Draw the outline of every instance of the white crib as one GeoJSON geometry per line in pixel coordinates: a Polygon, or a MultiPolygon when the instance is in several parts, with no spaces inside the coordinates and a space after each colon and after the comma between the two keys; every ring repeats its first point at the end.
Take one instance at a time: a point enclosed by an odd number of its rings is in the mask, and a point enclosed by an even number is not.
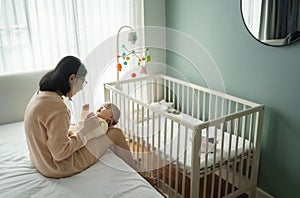
{"type": "Polygon", "coordinates": [[[229,197],[248,196],[255,197],[256,186],[258,171],[262,133],[264,105],[258,104],[236,97],[212,90],[167,76],[160,75],[146,77],[120,81],[120,89],[115,88],[115,83],[105,83],[105,100],[115,103],[121,109],[121,117],[118,125],[128,137],[128,142],[135,158],[139,161],[140,168],[148,175],[157,177],[159,189],[170,197],[229,197]]]}

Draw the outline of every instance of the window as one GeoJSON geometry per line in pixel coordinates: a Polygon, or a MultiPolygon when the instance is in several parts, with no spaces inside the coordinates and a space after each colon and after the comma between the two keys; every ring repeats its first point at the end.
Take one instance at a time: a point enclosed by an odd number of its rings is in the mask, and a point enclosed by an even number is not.
{"type": "Polygon", "coordinates": [[[77,56],[84,60],[89,53],[104,40],[116,34],[119,28],[123,25],[127,25],[136,26],[135,21],[142,21],[136,18],[142,17],[141,9],[137,8],[137,4],[138,0],[53,0],[0,0],[0,74],[12,73],[51,68],[55,66],[58,60],[64,56],[69,54],[77,56]]]}

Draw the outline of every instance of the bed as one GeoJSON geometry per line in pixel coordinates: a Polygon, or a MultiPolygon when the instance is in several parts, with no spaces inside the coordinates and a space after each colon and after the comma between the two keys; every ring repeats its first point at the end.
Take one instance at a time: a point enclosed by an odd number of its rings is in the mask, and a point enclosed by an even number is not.
{"type": "Polygon", "coordinates": [[[161,191],[171,197],[255,197],[262,132],[264,106],[250,101],[203,87],[165,75],[154,75],[145,77],[119,81],[116,88],[116,82],[104,84],[105,100],[113,102],[120,108],[121,114],[119,126],[125,133],[132,152],[139,164],[140,168],[144,170],[145,174],[157,177],[157,182],[161,191]]]}
{"type": "Polygon", "coordinates": [[[7,94],[1,94],[0,133],[0,197],[7,197],[11,198],[16,197],[76,197],[142,197],[164,197],[129,166],[112,152],[109,149],[102,158],[94,165],[82,172],[74,176],[60,179],[53,179],[44,177],[32,166],[28,156],[28,151],[25,136],[23,118],[25,108],[28,101],[36,89],[38,80],[46,71],[39,71],[37,72],[0,76],[0,91],[7,94]],[[11,92],[5,92],[9,88],[11,92]]]}

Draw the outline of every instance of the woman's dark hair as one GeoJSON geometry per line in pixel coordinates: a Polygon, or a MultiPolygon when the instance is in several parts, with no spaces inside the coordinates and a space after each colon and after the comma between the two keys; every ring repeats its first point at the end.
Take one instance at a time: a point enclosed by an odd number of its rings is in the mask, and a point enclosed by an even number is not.
{"type": "Polygon", "coordinates": [[[69,84],[69,77],[73,74],[75,74],[77,78],[84,77],[86,76],[87,72],[86,68],[84,66],[79,58],[72,56],[67,56],[63,58],[62,58],[56,66],[55,69],[50,71],[44,75],[41,79],[39,83],[39,90],[42,91],[48,91],[57,92],[65,96],[71,89],[70,85],[69,84]]]}

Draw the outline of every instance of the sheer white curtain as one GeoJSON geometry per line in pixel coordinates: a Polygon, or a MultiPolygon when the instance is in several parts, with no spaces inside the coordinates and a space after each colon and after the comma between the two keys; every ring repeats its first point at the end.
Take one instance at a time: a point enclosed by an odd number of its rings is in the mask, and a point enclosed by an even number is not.
{"type": "Polygon", "coordinates": [[[260,25],[261,21],[261,14],[262,0],[244,0],[242,4],[242,11],[244,19],[245,22],[247,27],[250,29],[252,34],[257,38],[259,38],[260,25]]]}
{"type": "Polygon", "coordinates": [[[89,53],[98,45],[106,39],[114,35],[122,25],[130,25],[134,26],[142,20],[143,15],[142,9],[137,9],[136,4],[141,0],[0,0],[0,74],[19,72],[49,68],[53,68],[61,57],[69,54],[77,56],[84,60],[89,53]]]}
{"type": "MultiPolygon", "coordinates": [[[[117,55],[117,46],[119,50],[119,56],[125,52],[122,46],[126,46],[129,51],[134,50],[138,51],[145,48],[145,35],[144,31],[143,0],[132,0],[129,10],[130,16],[129,23],[115,26],[115,30],[112,35],[93,50],[83,62],[89,71],[86,77],[88,83],[86,87],[74,97],[72,98],[73,102],[73,116],[75,124],[80,119],[81,113],[81,108],[83,104],[90,104],[90,111],[95,112],[105,100],[104,95],[104,83],[116,81],[117,73],[116,63],[117,55]],[[138,39],[135,44],[128,42],[128,35],[130,28],[119,29],[124,25],[130,25],[137,34],[138,39]],[[120,30],[119,38],[119,42],[117,45],[117,36],[118,30],[120,30]]],[[[129,60],[125,66],[123,58],[119,58],[123,66],[122,70],[120,73],[120,80],[131,78],[131,74],[135,72],[139,78],[142,74],[140,73],[141,67],[138,66],[136,57],[131,56],[130,62],[129,60]]],[[[119,13],[121,10],[117,10],[119,13]]]]}

